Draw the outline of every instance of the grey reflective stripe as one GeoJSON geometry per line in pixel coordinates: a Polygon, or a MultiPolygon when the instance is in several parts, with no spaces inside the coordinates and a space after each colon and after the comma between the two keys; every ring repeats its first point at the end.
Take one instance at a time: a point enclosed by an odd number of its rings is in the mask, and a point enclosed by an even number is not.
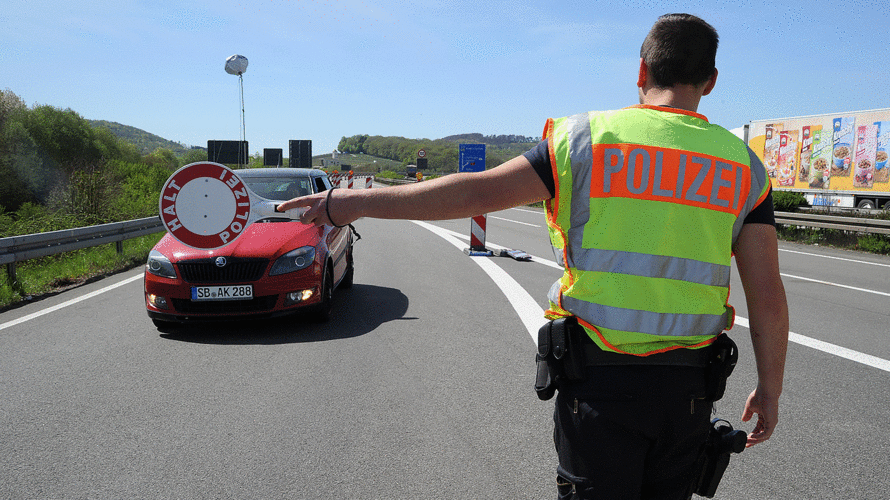
{"type": "Polygon", "coordinates": [[[562,250],[556,247],[551,244],[551,248],[555,257],[557,264],[563,267],[566,267],[564,260],[564,255],[562,250]]]}
{"type": "Polygon", "coordinates": [[[594,326],[614,330],[640,333],[663,336],[681,336],[716,335],[723,331],[728,325],[728,311],[721,315],[683,314],[660,313],[620,308],[591,303],[568,296],[563,296],[562,305],[565,310],[583,319],[594,326]]]}
{"type": "Polygon", "coordinates": [[[745,200],[745,204],[739,216],[734,223],[732,241],[734,245],[744,224],[744,220],[750,212],[754,209],[754,205],[759,198],[760,194],[764,187],[768,182],[766,170],[758,156],[748,147],[751,177],[751,185],[747,200],[745,200]]]}
{"type": "Polygon", "coordinates": [[[583,113],[566,118],[566,131],[571,142],[569,144],[572,175],[572,198],[570,220],[570,227],[567,231],[567,249],[568,261],[564,265],[568,267],[576,267],[574,263],[575,257],[573,252],[582,248],[585,227],[590,218],[589,208],[591,179],[593,162],[592,153],[592,139],[590,131],[590,118],[589,113],[583,113]]]}
{"type": "Polygon", "coordinates": [[[591,249],[574,250],[575,268],[584,271],[605,272],[646,277],[671,279],[711,286],[728,286],[731,272],[731,266],[708,263],[690,259],[611,250],[591,249]]]}

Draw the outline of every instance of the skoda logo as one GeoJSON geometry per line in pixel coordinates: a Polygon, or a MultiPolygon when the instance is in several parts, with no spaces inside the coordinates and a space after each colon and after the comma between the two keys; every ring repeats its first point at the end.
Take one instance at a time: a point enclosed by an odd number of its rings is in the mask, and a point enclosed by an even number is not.
{"type": "Polygon", "coordinates": [[[215,259],[215,265],[220,268],[225,267],[227,263],[227,261],[225,257],[220,256],[215,259]]]}

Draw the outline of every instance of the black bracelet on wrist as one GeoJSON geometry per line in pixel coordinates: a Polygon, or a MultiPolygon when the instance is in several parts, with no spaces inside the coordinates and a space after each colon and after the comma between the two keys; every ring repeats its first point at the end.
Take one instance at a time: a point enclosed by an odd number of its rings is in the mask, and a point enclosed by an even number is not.
{"type": "Polygon", "coordinates": [[[326,214],[330,222],[334,227],[341,228],[347,225],[338,225],[332,220],[329,208],[332,194],[334,190],[333,188],[328,190],[325,207],[326,209],[326,214]]]}

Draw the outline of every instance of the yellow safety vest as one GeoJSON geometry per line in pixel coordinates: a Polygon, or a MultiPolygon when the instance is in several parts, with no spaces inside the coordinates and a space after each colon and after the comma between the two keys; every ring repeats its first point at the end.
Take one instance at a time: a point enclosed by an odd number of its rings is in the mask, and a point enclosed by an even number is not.
{"type": "Polygon", "coordinates": [[[593,112],[547,121],[543,138],[549,139],[549,152],[555,183],[555,196],[545,204],[551,243],[565,273],[549,291],[548,319],[576,315],[594,342],[604,350],[642,356],[679,348],[702,348],[734,323],[734,310],[728,303],[732,248],[746,216],[768,195],[769,181],[763,164],[741,140],[697,113],[670,108],[640,105],[610,112],[593,112]]]}

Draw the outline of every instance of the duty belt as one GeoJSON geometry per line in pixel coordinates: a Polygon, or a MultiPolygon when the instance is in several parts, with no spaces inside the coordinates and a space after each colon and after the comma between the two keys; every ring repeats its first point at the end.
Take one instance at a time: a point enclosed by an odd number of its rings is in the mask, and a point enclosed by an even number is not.
{"type": "Polygon", "coordinates": [[[583,347],[587,366],[613,366],[636,365],[661,366],[679,366],[706,367],[712,359],[713,354],[710,346],[695,349],[681,348],[665,352],[643,356],[616,353],[603,350],[593,343],[585,343],[583,347]]]}

